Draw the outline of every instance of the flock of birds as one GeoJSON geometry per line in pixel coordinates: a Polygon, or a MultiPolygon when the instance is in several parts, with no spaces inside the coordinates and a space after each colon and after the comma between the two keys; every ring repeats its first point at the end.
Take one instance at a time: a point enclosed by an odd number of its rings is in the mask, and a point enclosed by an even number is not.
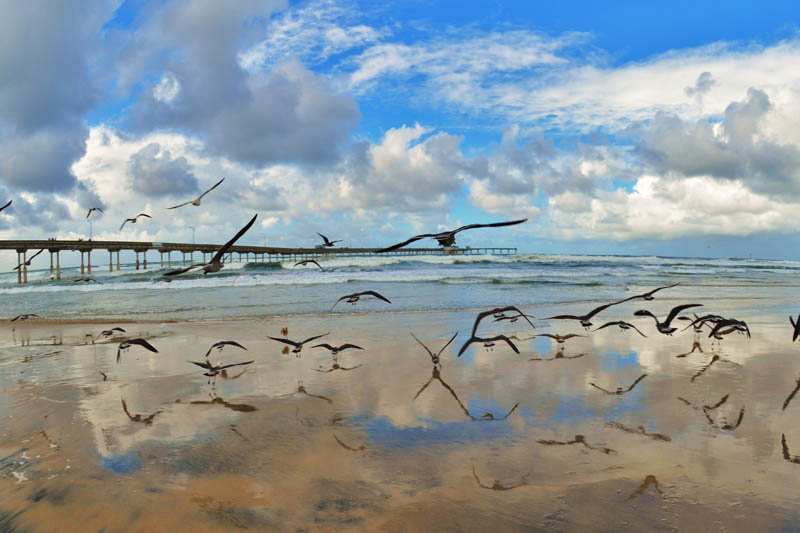
{"type": "MultiPolygon", "coordinates": [[[[532,362],[581,357],[586,354],[565,355],[564,346],[572,339],[587,336],[574,333],[533,333],[527,337],[490,330],[486,324],[522,323],[536,331],[535,317],[512,305],[485,310],[476,315],[468,336],[457,351],[458,358],[476,344],[489,351],[504,345],[516,354],[521,354],[518,343],[545,336],[553,341],[560,347],[552,359],[533,358],[532,362]]],[[[652,318],[656,333],[669,336],[679,331],[691,329],[698,335],[706,331],[712,342],[719,342],[728,336],[736,334],[750,337],[750,329],[745,321],[716,314],[684,315],[689,310],[697,311],[704,304],[686,303],[674,307],[662,319],[647,308],[635,311],[632,318],[652,318]],[[679,322],[686,325],[679,329],[679,322]]],[[[566,321],[576,322],[587,332],[615,328],[647,337],[643,329],[628,320],[611,320],[595,325],[598,316],[611,308],[632,301],[651,302],[659,292],[676,287],[676,283],[595,307],[584,314],[560,314],[544,318],[551,323],[566,321]]],[[[518,408],[518,402],[501,416],[490,413],[474,413],[469,410],[452,387],[442,378],[442,355],[459,336],[456,331],[439,350],[433,350],[411,332],[413,338],[429,356],[433,367],[431,377],[414,396],[414,401],[435,381],[448,391],[468,419],[475,421],[490,421],[505,420],[518,408]]],[[[332,366],[318,372],[350,371],[362,365],[348,367],[339,364],[338,355],[346,351],[364,351],[363,347],[351,342],[337,344],[320,341],[330,333],[324,333],[301,339],[288,338],[288,329],[284,328],[279,336],[268,336],[270,340],[283,345],[283,352],[300,356],[305,347],[327,350],[333,358],[332,366]]],[[[218,377],[227,378],[229,369],[254,364],[254,360],[225,363],[213,360],[213,354],[222,352],[227,346],[247,351],[245,346],[233,340],[221,340],[210,347],[200,361],[188,361],[201,369],[213,388],[218,377]]],[[[220,247],[208,263],[200,263],[167,272],[163,276],[170,278],[194,272],[215,273],[224,268],[224,258],[230,249],[253,225],[257,218],[255,214],[230,240],[220,247]]],[[[471,224],[447,231],[421,234],[376,251],[380,253],[394,251],[422,239],[431,238],[446,247],[454,245],[456,236],[459,232],[478,228],[511,226],[524,223],[526,219],[484,224],[471,224]]],[[[696,405],[683,398],[679,398],[686,406],[701,412],[712,427],[726,431],[735,431],[741,424],[746,410],[742,406],[735,421],[730,422],[714,413],[729,400],[727,395],[711,405],[696,405]]],[[[96,338],[118,343],[116,362],[121,363],[124,354],[133,347],[158,354],[158,349],[146,338],[124,338],[125,329],[117,327],[101,332],[96,338]]],[[[332,303],[331,312],[341,303],[357,304],[365,299],[391,304],[391,300],[374,289],[342,295],[332,303]]],[[[634,390],[648,376],[644,373],[629,384],[609,388],[593,382],[588,384],[594,389],[609,395],[622,396],[634,390]]],[[[539,440],[542,445],[578,445],[607,454],[614,453],[611,449],[590,444],[582,434],[566,440],[539,440]]],[[[657,440],[669,440],[668,436],[647,432],[643,427],[631,428],[612,421],[619,430],[646,435],[657,440]]],[[[525,476],[518,485],[485,484],[472,469],[479,487],[496,490],[507,490],[526,484],[525,476]]],[[[167,208],[175,209],[190,205],[199,206],[206,195],[221,185],[224,178],[195,199],[167,208]]],[[[791,455],[785,435],[781,441],[784,459],[800,465],[800,456],[791,455]]],[[[714,355],[709,363],[690,379],[695,380],[717,362],[731,362],[714,355]]],[[[794,342],[800,337],[800,317],[790,317],[794,342]]],[[[784,411],[800,390],[800,378],[783,404],[784,411]]],[[[340,242],[320,233],[321,247],[330,248],[340,242]]],[[[123,221],[121,229],[128,223],[135,223],[142,217],[151,218],[147,213],[140,213],[123,221]]],[[[312,265],[325,270],[316,260],[297,261],[296,266],[312,265]]],[[[40,318],[35,314],[23,314],[11,319],[16,321],[40,318]]],[[[696,339],[692,351],[676,357],[686,357],[698,350],[703,351],[696,339]]],[[[643,483],[641,491],[652,485],[660,490],[654,478],[643,483]]],[[[123,399],[123,409],[132,420],[143,415],[131,415],[123,399]]],[[[353,448],[336,439],[338,443],[352,451],[361,451],[365,447],[353,448]]],[[[95,212],[102,212],[101,208],[91,208],[87,214],[87,219],[95,212]]],[[[10,200],[0,211],[11,206],[10,200]]],[[[307,393],[301,385],[297,391],[307,393]]],[[[148,418],[151,423],[155,413],[148,418]]],[[[102,373],[104,381],[108,376],[102,373]]]]}

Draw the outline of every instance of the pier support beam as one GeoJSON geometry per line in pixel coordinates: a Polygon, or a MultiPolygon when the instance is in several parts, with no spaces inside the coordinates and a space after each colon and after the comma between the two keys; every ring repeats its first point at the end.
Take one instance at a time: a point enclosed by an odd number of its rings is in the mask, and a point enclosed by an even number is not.
{"type": "Polygon", "coordinates": [[[87,251],[87,270],[90,275],[92,271],[91,256],[91,250],[87,251]]]}
{"type": "Polygon", "coordinates": [[[108,252],[109,256],[109,272],[113,272],[114,268],[113,259],[113,253],[110,249],[108,252]]]}
{"type": "Polygon", "coordinates": [[[81,249],[80,254],[80,273],[82,276],[85,272],[84,257],[84,253],[81,249]]]}
{"type": "Polygon", "coordinates": [[[119,271],[120,271],[120,252],[118,249],[116,252],[116,270],[119,271]]]}
{"type": "Polygon", "coordinates": [[[135,268],[137,271],[140,270],[140,266],[139,253],[138,251],[135,251],[135,268]]]}
{"type": "Polygon", "coordinates": [[[147,250],[145,250],[142,252],[143,260],[143,269],[146,270],[147,270],[148,267],[147,262],[147,250]]]}
{"type": "MultiPolygon", "coordinates": [[[[17,270],[17,278],[18,284],[22,284],[22,270],[20,266],[17,270]]],[[[17,260],[18,266],[22,264],[21,256],[22,258],[21,252],[17,251],[17,260]]]]}

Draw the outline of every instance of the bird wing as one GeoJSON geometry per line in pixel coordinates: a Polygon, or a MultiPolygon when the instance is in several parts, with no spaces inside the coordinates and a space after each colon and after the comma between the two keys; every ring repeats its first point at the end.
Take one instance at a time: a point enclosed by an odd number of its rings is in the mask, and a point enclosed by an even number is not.
{"type": "Polygon", "coordinates": [[[436,355],[441,355],[441,354],[454,340],[458,335],[457,331],[439,351],[436,355]]]}
{"type": "Polygon", "coordinates": [[[28,259],[28,262],[32,261],[34,258],[41,254],[44,250],[45,249],[41,249],[32,256],[28,259]]]}
{"type": "Polygon", "coordinates": [[[519,354],[520,352],[516,345],[506,336],[505,335],[501,335],[494,338],[496,340],[501,340],[507,343],[512,349],[515,353],[519,354]]]}
{"type": "Polygon", "coordinates": [[[224,346],[229,345],[238,347],[244,350],[248,349],[236,341],[230,341],[226,340],[224,341],[219,341],[211,345],[207,352],[205,356],[207,358],[214,349],[223,347],[224,346]]]}
{"type": "Polygon", "coordinates": [[[209,370],[213,369],[213,365],[211,363],[207,362],[187,361],[207,370],[209,370]]]}
{"type": "Polygon", "coordinates": [[[419,339],[415,336],[413,332],[412,331],[411,335],[416,341],[419,344],[423,347],[433,360],[434,356],[434,355],[432,351],[419,339]]]}
{"type": "Polygon", "coordinates": [[[375,297],[383,301],[391,304],[391,301],[387,298],[375,291],[370,290],[368,291],[364,291],[360,293],[357,294],[362,295],[370,295],[375,297]]]}
{"type": "Polygon", "coordinates": [[[552,316],[547,318],[547,320],[556,319],[561,320],[565,320],[569,319],[574,320],[580,320],[584,317],[580,317],[573,315],[555,315],[557,316],[552,316]]]}
{"type": "Polygon", "coordinates": [[[135,217],[138,219],[140,217],[152,218],[151,216],[145,213],[140,213],[135,217]]]}
{"type": "Polygon", "coordinates": [[[317,235],[319,235],[323,240],[325,244],[330,244],[330,240],[324,235],[318,232],[317,231],[317,235]]]}
{"type": "Polygon", "coordinates": [[[647,337],[646,335],[633,324],[626,322],[622,322],[625,324],[629,327],[633,329],[643,337],[647,337]]]}
{"type": "Polygon", "coordinates": [[[504,312],[514,310],[521,313],[515,306],[507,306],[481,312],[477,315],[473,327],[471,335],[474,337],[481,321],[488,316],[495,316],[493,315],[504,313],[504,312]]]}
{"type": "Polygon", "coordinates": [[[467,349],[471,344],[478,341],[478,339],[473,336],[464,343],[460,349],[457,355],[457,357],[461,357],[462,355],[467,349]]]}
{"type": "Polygon", "coordinates": [[[216,183],[211,187],[201,194],[197,199],[201,199],[220,185],[226,179],[223,177],[216,183]]]}
{"type": "Polygon", "coordinates": [[[376,253],[383,253],[395,250],[406,246],[412,243],[425,238],[433,237],[438,234],[421,234],[408,239],[407,240],[376,251],[376,253]]]}
{"type": "Polygon", "coordinates": [[[645,293],[646,295],[651,296],[657,292],[666,289],[675,287],[679,285],[681,283],[675,283],[673,284],[656,288],[647,293],[645,293]]]}
{"type": "Polygon", "coordinates": [[[542,334],[538,334],[534,336],[537,337],[545,337],[553,339],[557,339],[557,336],[548,333],[544,333],[542,334]]]}
{"type": "Polygon", "coordinates": [[[132,339],[125,342],[130,345],[138,345],[154,353],[158,353],[158,350],[153,346],[145,339],[137,338],[139,339],[132,339]]]}
{"type": "Polygon", "coordinates": [[[124,332],[122,333],[126,332],[126,330],[120,327],[115,327],[111,329],[111,331],[115,331],[124,332]]]}
{"type": "Polygon", "coordinates": [[[491,223],[483,223],[471,224],[463,226],[452,231],[451,234],[455,234],[465,230],[481,228],[494,227],[499,227],[515,225],[523,223],[527,221],[527,218],[515,220],[491,223]]]}
{"type": "Polygon", "coordinates": [[[192,204],[192,201],[189,201],[173,206],[165,208],[170,210],[172,209],[175,209],[192,204]]]}
{"type": "Polygon", "coordinates": [[[12,204],[13,200],[9,200],[6,204],[1,207],[0,206],[0,211],[2,211],[9,207],[12,204]]]}
{"type": "Polygon", "coordinates": [[[204,264],[196,264],[183,268],[169,271],[163,274],[163,276],[168,277],[176,276],[204,266],[204,264]]]}
{"type": "Polygon", "coordinates": [[[302,343],[297,342],[284,338],[279,338],[268,336],[268,338],[272,339],[272,340],[296,347],[298,347],[302,346],[302,343]]]}
{"type": "Polygon", "coordinates": [[[128,221],[135,220],[136,219],[125,219],[123,223],[122,224],[119,229],[122,230],[128,221]]]}
{"type": "Polygon", "coordinates": [[[316,345],[312,346],[312,348],[321,347],[328,349],[330,351],[336,351],[336,348],[331,345],[327,343],[323,343],[316,345]]]}
{"type": "Polygon", "coordinates": [[[256,220],[258,215],[256,213],[246,225],[242,228],[226,243],[218,250],[211,260],[211,263],[219,262],[225,253],[234,245],[236,241],[246,233],[254,223],[256,220]]]}
{"type": "Polygon", "coordinates": [[[93,210],[94,209],[90,208],[87,213],[86,218],[88,219],[93,211],[93,210]]]}
{"type": "Polygon", "coordinates": [[[686,304],[677,306],[672,309],[663,324],[668,327],[669,325],[676,316],[683,311],[690,308],[699,307],[703,304],[686,304]]]}
{"type": "Polygon", "coordinates": [[[611,321],[613,322],[608,322],[596,328],[594,331],[596,331],[609,327],[616,325],[619,325],[623,322],[618,321],[611,321]]]}
{"type": "Polygon", "coordinates": [[[627,391],[631,391],[638,383],[646,377],[647,377],[647,374],[644,374],[640,376],[628,387],[627,391]]]}
{"type": "Polygon", "coordinates": [[[339,351],[341,351],[347,349],[356,349],[361,350],[365,349],[361,347],[360,346],[348,343],[344,344],[339,347],[339,351]]]}
{"type": "Polygon", "coordinates": [[[300,345],[303,345],[314,340],[324,337],[330,334],[328,333],[330,332],[323,334],[311,337],[308,338],[300,342],[300,345]]]}
{"type": "Polygon", "coordinates": [[[592,310],[586,315],[583,318],[587,320],[591,319],[593,317],[604,310],[612,306],[622,303],[622,301],[618,301],[602,305],[592,310]]]}
{"type": "Polygon", "coordinates": [[[253,360],[250,361],[242,362],[223,365],[216,367],[216,370],[222,370],[233,367],[239,366],[243,366],[251,364],[255,361],[253,360]]]}

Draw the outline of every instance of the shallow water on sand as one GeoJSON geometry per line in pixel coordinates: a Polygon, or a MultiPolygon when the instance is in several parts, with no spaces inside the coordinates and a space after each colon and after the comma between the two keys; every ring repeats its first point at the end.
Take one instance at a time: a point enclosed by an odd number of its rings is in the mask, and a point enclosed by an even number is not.
{"type": "MultiPolygon", "coordinates": [[[[800,453],[800,396],[784,410],[780,408],[796,383],[800,366],[788,323],[792,294],[768,286],[681,287],[660,293],[654,302],[630,302],[605,311],[595,322],[630,317],[636,309],[649,308],[661,317],[674,305],[698,299],[704,310],[747,320],[753,338],[733,334],[718,344],[689,330],[670,337],[658,334],[648,318],[633,320],[649,337],[610,328],[586,334],[577,324],[540,320],[555,312],[583,311],[591,304],[531,304],[538,332],[581,333],[561,348],[544,337],[520,342],[520,356],[500,344],[489,351],[475,345],[460,358],[455,356],[473,324],[474,309],[402,310],[390,312],[373,303],[339,312],[210,321],[121,323],[129,336],[146,336],[159,350],[158,355],[132,348],[115,364],[117,341],[92,344],[87,336],[108,326],[92,323],[32,321],[0,324],[0,530],[152,531],[199,530],[492,530],[619,531],[664,530],[786,531],[800,528],[800,465],[783,458],[782,433],[792,458],[800,453]],[[201,360],[209,344],[221,339],[238,339],[249,351],[228,347],[213,359],[228,362],[255,360],[243,373],[236,369],[214,386],[186,360],[201,360]],[[324,350],[305,348],[300,357],[282,353],[282,345],[268,340],[285,326],[293,339],[331,331],[325,342],[358,344],[366,350],[341,353],[336,364],[324,350]],[[410,335],[412,331],[435,352],[457,331],[461,332],[437,367],[410,335]],[[607,394],[591,384],[613,391],[647,374],[628,394],[607,394]]],[[[487,323],[480,330],[529,336],[529,325],[487,323]]],[[[506,293],[528,302],[532,295],[506,293]]]]}

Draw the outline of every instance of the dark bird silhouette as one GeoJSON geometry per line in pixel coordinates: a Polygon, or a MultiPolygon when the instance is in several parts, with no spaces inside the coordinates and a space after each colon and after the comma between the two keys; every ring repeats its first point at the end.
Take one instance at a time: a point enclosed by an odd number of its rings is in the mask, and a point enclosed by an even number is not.
{"type": "Polygon", "coordinates": [[[446,348],[450,345],[457,336],[458,332],[457,331],[439,351],[435,353],[430,349],[419,339],[411,332],[411,335],[426,351],[429,355],[434,366],[440,366],[440,361],[441,355],[446,348]]]}
{"type": "Polygon", "coordinates": [[[30,313],[28,314],[22,314],[18,315],[11,319],[11,322],[28,320],[34,318],[41,318],[41,316],[37,314],[30,313]]]}
{"type": "Polygon", "coordinates": [[[330,333],[325,333],[325,334],[313,336],[301,341],[293,341],[289,339],[285,338],[280,338],[268,336],[268,338],[273,340],[293,347],[292,352],[293,353],[297,354],[301,353],[303,346],[308,343],[317,339],[324,337],[330,333]]]}
{"type": "Polygon", "coordinates": [[[140,213],[134,217],[125,219],[119,229],[121,231],[128,222],[135,224],[138,220],[140,217],[152,218],[151,216],[145,213],[140,213]]]}
{"type": "Polygon", "coordinates": [[[800,378],[797,378],[795,387],[785,400],[782,407],[782,411],[786,409],[797,394],[800,389],[800,378]]]}
{"type": "Polygon", "coordinates": [[[320,233],[316,233],[323,239],[323,243],[322,246],[327,247],[334,247],[336,243],[341,242],[343,241],[339,240],[331,240],[327,237],[320,233]]]}
{"type": "Polygon", "coordinates": [[[108,380],[108,377],[106,373],[102,371],[98,371],[99,373],[102,377],[104,382],[108,380]]]}
{"type": "Polygon", "coordinates": [[[515,353],[519,354],[520,352],[516,345],[505,335],[498,335],[491,337],[480,337],[473,335],[464,343],[458,353],[459,358],[467,349],[472,343],[482,343],[485,348],[493,348],[496,342],[501,341],[506,343],[515,353]]]}
{"type": "Polygon", "coordinates": [[[225,346],[234,346],[246,351],[248,349],[236,341],[224,340],[212,344],[205,355],[207,361],[212,351],[215,350],[222,351],[225,346]]]}
{"type": "Polygon", "coordinates": [[[750,338],[750,332],[749,328],[745,322],[737,319],[724,319],[716,322],[709,335],[709,337],[714,337],[718,339],[721,339],[723,335],[736,331],[746,333],[747,337],[750,338]]]}
{"type": "Polygon", "coordinates": [[[31,266],[31,264],[34,258],[41,254],[44,250],[45,249],[40,249],[39,251],[34,254],[25,261],[16,266],[13,270],[19,270],[23,265],[27,267],[27,266],[31,266]]]}
{"type": "Polygon", "coordinates": [[[204,197],[209,193],[219,186],[223,182],[225,178],[223,177],[216,183],[210,188],[204,192],[194,199],[168,208],[166,209],[176,209],[187,205],[200,206],[204,197]]]}
{"type": "Polygon", "coordinates": [[[662,290],[675,287],[679,285],[679,283],[675,283],[670,285],[659,287],[643,294],[632,296],[624,299],[622,302],[625,302],[633,300],[640,299],[647,301],[651,301],[654,300],[654,294],[662,290]]]}
{"type": "Polygon", "coordinates": [[[122,353],[128,349],[133,346],[140,346],[154,353],[158,353],[158,350],[153,346],[146,340],[141,338],[134,338],[136,339],[131,339],[121,342],[118,347],[116,359],[116,363],[120,363],[121,359],[122,353]]]}
{"type": "Polygon", "coordinates": [[[635,316],[648,316],[654,319],[658,331],[663,334],[667,335],[671,335],[678,329],[671,326],[672,321],[683,311],[687,309],[702,306],[702,304],[684,304],[674,307],[669,313],[664,321],[660,322],[656,316],[651,312],[647,310],[639,310],[634,313],[635,316]]]}
{"type": "Polygon", "coordinates": [[[719,320],[725,320],[721,315],[709,314],[702,316],[694,315],[694,320],[688,317],[678,317],[677,320],[689,320],[692,322],[682,330],[685,330],[690,328],[694,328],[695,332],[700,332],[704,326],[708,326],[711,330],[713,328],[712,324],[716,324],[719,320]]]}
{"type": "Polygon", "coordinates": [[[628,322],[624,321],[612,321],[604,324],[596,328],[594,331],[597,331],[609,327],[616,326],[622,330],[627,330],[632,329],[634,330],[643,337],[648,337],[643,333],[634,325],[628,322]]]}
{"type": "Polygon", "coordinates": [[[590,445],[582,434],[576,434],[572,440],[568,441],[561,441],[546,439],[537,440],[537,443],[544,445],[569,445],[580,444],[588,449],[598,451],[608,455],[616,454],[615,450],[606,447],[590,445]]]}
{"type": "Polygon", "coordinates": [[[216,364],[207,360],[202,362],[192,361],[187,361],[202,368],[206,371],[203,375],[209,378],[208,382],[211,383],[219,375],[225,372],[229,368],[240,366],[245,366],[253,363],[254,360],[243,362],[227,364],[216,364]]]}
{"type": "Polygon", "coordinates": [[[710,415],[710,410],[704,407],[703,411],[705,415],[707,420],[711,426],[722,430],[729,431],[733,431],[737,429],[742,422],[745,412],[745,406],[742,406],[738,415],[736,422],[732,424],[725,420],[723,424],[719,425],[710,415]]]}
{"type": "Polygon", "coordinates": [[[163,275],[169,277],[183,274],[196,269],[202,269],[204,274],[206,274],[220,271],[224,266],[223,260],[224,256],[230,249],[251,227],[255,222],[258,216],[256,213],[246,225],[242,228],[227,242],[219,249],[208,263],[201,263],[192,265],[188,267],[167,272],[163,275]]]}
{"type": "Polygon", "coordinates": [[[127,407],[125,399],[121,400],[123,411],[131,421],[136,422],[142,423],[146,425],[151,425],[155,417],[163,411],[159,410],[149,415],[131,414],[127,407]]]}
{"type": "Polygon", "coordinates": [[[322,343],[312,346],[312,348],[322,347],[328,350],[334,355],[346,350],[351,349],[360,350],[365,349],[354,344],[346,343],[339,346],[334,346],[330,344],[326,343],[322,343]]]}
{"type": "Polygon", "coordinates": [[[501,491],[506,491],[511,490],[531,484],[527,481],[531,473],[527,473],[521,476],[520,481],[508,484],[503,484],[496,480],[490,485],[484,484],[477,474],[475,466],[473,464],[472,473],[479,487],[490,490],[501,491]]]}
{"type": "Polygon", "coordinates": [[[618,386],[616,390],[612,391],[599,386],[591,381],[589,385],[610,395],[621,395],[625,394],[629,392],[641,381],[647,376],[647,374],[643,374],[636,379],[627,389],[622,389],[624,388],[618,386]]]}
{"type": "Polygon", "coordinates": [[[799,314],[797,320],[790,316],[789,319],[793,329],[792,341],[795,342],[800,335],[800,316],[799,314]]]}
{"type": "Polygon", "coordinates": [[[530,319],[531,316],[524,313],[518,308],[515,306],[504,306],[481,312],[477,315],[472,328],[471,336],[476,336],[480,323],[486,318],[490,316],[494,317],[496,321],[498,317],[513,316],[517,318],[522,318],[534,329],[536,328],[530,319]],[[508,313],[516,313],[516,315],[508,315],[508,313]]]}
{"type": "Polygon", "coordinates": [[[454,230],[446,231],[438,233],[432,233],[417,235],[407,240],[376,251],[378,253],[383,253],[399,249],[419,240],[427,238],[431,238],[437,241],[441,247],[449,247],[455,245],[455,236],[460,232],[467,230],[481,228],[510,226],[526,222],[528,218],[524,219],[484,224],[472,224],[460,227],[454,230]]]}
{"type": "Polygon", "coordinates": [[[331,309],[335,308],[338,303],[342,301],[355,305],[362,297],[367,296],[371,296],[378,299],[391,304],[391,301],[387,298],[375,291],[369,290],[343,296],[337,300],[331,309]]]}
{"type": "Polygon", "coordinates": [[[800,464],[800,456],[795,456],[791,455],[789,449],[787,441],[785,434],[782,433],[781,441],[782,443],[782,448],[783,456],[786,461],[791,462],[796,464],[800,464]]]}
{"type": "Polygon", "coordinates": [[[93,207],[89,209],[86,216],[86,219],[89,219],[93,212],[95,212],[104,213],[102,209],[98,207],[93,207]]]}
{"type": "Polygon", "coordinates": [[[690,378],[690,382],[693,382],[711,368],[715,363],[720,362],[724,362],[736,366],[740,366],[739,364],[729,360],[723,358],[716,354],[712,356],[712,357],[709,363],[704,366],[690,378]]]}
{"type": "Polygon", "coordinates": [[[321,271],[326,272],[327,270],[319,264],[316,260],[311,259],[307,259],[305,260],[299,261],[294,265],[295,267],[300,266],[304,266],[308,264],[312,264],[318,267],[321,271]]]}
{"type": "Polygon", "coordinates": [[[7,203],[0,207],[0,212],[4,211],[7,208],[12,205],[13,201],[14,200],[9,200],[7,203]]]}
{"type": "Polygon", "coordinates": [[[568,340],[572,338],[580,337],[584,337],[584,335],[574,334],[572,333],[564,335],[546,333],[534,335],[534,337],[546,337],[554,340],[559,344],[564,344],[568,340]]]}
{"type": "Polygon", "coordinates": [[[524,318],[531,326],[535,328],[532,323],[530,319],[536,317],[520,312],[515,313],[517,314],[507,314],[504,312],[499,313],[494,313],[494,322],[507,321],[511,323],[516,323],[520,318],[524,318]]]}
{"type": "Polygon", "coordinates": [[[578,320],[582,326],[587,329],[593,325],[591,319],[596,315],[608,308],[623,302],[618,301],[602,305],[581,316],[564,314],[565,315],[558,315],[547,318],[549,320],[578,320]]]}
{"type": "Polygon", "coordinates": [[[126,330],[120,327],[115,327],[110,329],[101,331],[99,335],[98,334],[98,338],[102,338],[111,337],[117,333],[126,333],[126,330]]]}

